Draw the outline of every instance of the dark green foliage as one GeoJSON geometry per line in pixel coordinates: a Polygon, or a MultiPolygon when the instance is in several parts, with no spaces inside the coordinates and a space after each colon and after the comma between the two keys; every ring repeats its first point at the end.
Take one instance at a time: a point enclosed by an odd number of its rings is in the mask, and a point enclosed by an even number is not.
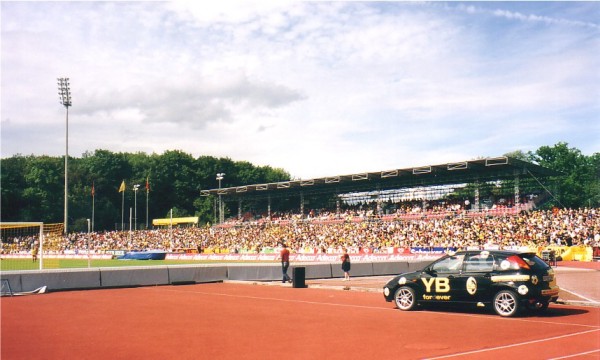
{"type": "Polygon", "coordinates": [[[600,194],[599,190],[600,186],[600,154],[596,153],[591,156],[585,156],[577,148],[569,148],[567,143],[560,142],[553,146],[542,146],[535,152],[529,154],[532,161],[540,165],[557,171],[562,173],[556,189],[551,189],[555,196],[550,203],[554,206],[570,208],[587,207],[598,207],[600,204],[600,194]]]}
{"type": "MultiPolygon", "coordinates": [[[[124,210],[125,228],[129,228],[129,210],[135,208],[135,201],[137,197],[137,229],[146,228],[146,212],[150,226],[153,218],[165,218],[172,208],[175,216],[198,216],[201,223],[212,223],[215,219],[213,198],[200,196],[200,190],[218,188],[216,173],[221,172],[227,173],[221,185],[225,187],[289,180],[291,176],[285,171],[268,167],[257,167],[247,162],[235,162],[230,159],[202,156],[197,159],[181,151],[168,151],[161,155],[140,153],[116,153],[106,150],[97,150],[92,153],[86,151],[81,158],[69,158],[69,231],[87,231],[87,219],[92,219],[92,184],[94,188],[94,231],[121,229],[121,211],[124,210]],[[126,191],[120,194],[118,190],[123,180],[126,184],[126,191]],[[133,189],[135,184],[140,185],[136,194],[133,189]],[[150,191],[145,190],[148,179],[150,191]]],[[[42,221],[46,223],[63,223],[64,211],[64,157],[34,156],[16,155],[1,161],[1,221],[42,221]]]]}
{"type": "MultiPolygon", "coordinates": [[[[167,151],[163,155],[140,153],[116,153],[106,150],[97,150],[92,153],[86,153],[80,158],[69,158],[69,231],[87,231],[87,219],[92,219],[92,183],[95,191],[94,206],[94,231],[120,229],[123,209],[126,229],[129,225],[129,208],[134,209],[137,196],[137,229],[143,229],[146,225],[146,213],[150,227],[153,218],[166,218],[172,209],[175,216],[198,216],[201,224],[213,223],[217,216],[216,198],[199,196],[201,190],[215,189],[219,186],[216,173],[226,173],[220,186],[228,187],[290,180],[290,175],[285,170],[266,166],[255,166],[248,162],[208,156],[201,156],[197,158],[178,150],[167,151]],[[127,190],[123,193],[117,192],[124,179],[127,190]],[[133,188],[135,184],[140,185],[136,196],[133,188]],[[149,181],[150,192],[146,193],[146,180],[149,181]]],[[[42,221],[46,223],[58,223],[63,221],[64,197],[64,157],[14,155],[1,161],[1,221],[42,221]]],[[[585,156],[578,150],[570,147],[565,143],[559,143],[551,147],[546,145],[533,152],[517,151],[506,155],[544,166],[562,173],[555,188],[549,189],[554,196],[547,206],[572,207],[600,207],[600,154],[585,156]]],[[[482,198],[511,198],[514,184],[507,182],[480,190],[482,198]]],[[[306,197],[307,208],[335,207],[335,198],[324,196],[306,197]]],[[[299,210],[299,198],[279,199],[272,211],[299,210]]],[[[267,206],[258,202],[243,204],[242,213],[249,211],[260,212],[267,206]]],[[[237,204],[225,204],[225,217],[238,213],[237,204]]],[[[463,190],[466,198],[471,192],[468,188],[463,190]]],[[[521,188],[526,185],[522,179],[521,188]]]]}

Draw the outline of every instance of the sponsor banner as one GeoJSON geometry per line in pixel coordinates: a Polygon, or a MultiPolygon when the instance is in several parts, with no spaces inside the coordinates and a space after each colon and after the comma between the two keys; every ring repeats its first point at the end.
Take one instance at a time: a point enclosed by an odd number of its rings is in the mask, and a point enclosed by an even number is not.
{"type": "MultiPolygon", "coordinates": [[[[211,261],[276,261],[279,255],[275,254],[184,254],[186,253],[178,254],[171,253],[166,255],[166,260],[188,260],[211,261]]],[[[400,261],[426,260],[438,258],[439,254],[426,254],[350,254],[352,262],[371,262],[400,261]]],[[[325,263],[339,262],[341,254],[290,254],[290,262],[323,262],[325,263]]]]}
{"type": "MultiPolygon", "coordinates": [[[[42,259],[79,259],[86,260],[88,259],[88,255],[84,254],[44,254],[42,259]]],[[[33,255],[29,254],[20,253],[18,254],[2,254],[0,258],[7,259],[31,259],[33,255]]],[[[93,254],[89,256],[90,259],[97,259],[108,260],[112,259],[112,254],[93,254]]]]}
{"type": "Polygon", "coordinates": [[[110,254],[118,256],[123,256],[128,251],[124,250],[106,250],[105,252],[108,254],[110,254]]]}
{"type": "Polygon", "coordinates": [[[556,258],[560,257],[562,260],[569,261],[593,261],[593,248],[590,246],[548,246],[538,251],[538,256],[542,257],[542,251],[554,251],[556,258]]]}
{"type": "Polygon", "coordinates": [[[443,255],[449,252],[456,252],[458,248],[452,247],[411,247],[410,249],[410,253],[415,254],[420,254],[439,255],[443,255]]]}

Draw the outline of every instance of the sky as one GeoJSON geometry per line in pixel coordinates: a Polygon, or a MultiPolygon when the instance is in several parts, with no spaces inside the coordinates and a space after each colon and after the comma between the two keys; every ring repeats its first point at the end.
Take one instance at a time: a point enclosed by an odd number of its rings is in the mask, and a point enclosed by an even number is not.
{"type": "Polygon", "coordinates": [[[66,108],[59,103],[57,77],[69,77],[72,105],[68,109],[68,154],[73,158],[100,149],[118,152],[157,154],[176,149],[197,157],[204,155],[284,169],[296,180],[451,163],[521,151],[526,152],[563,142],[589,156],[600,151],[600,2],[462,2],[230,1],[123,2],[62,2],[1,1],[1,158],[19,155],[65,156],[66,148],[66,108]]]}

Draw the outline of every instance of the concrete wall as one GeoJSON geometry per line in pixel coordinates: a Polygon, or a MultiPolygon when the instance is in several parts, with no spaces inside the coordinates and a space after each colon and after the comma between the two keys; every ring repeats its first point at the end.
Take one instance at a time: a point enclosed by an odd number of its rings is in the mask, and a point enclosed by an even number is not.
{"type": "Polygon", "coordinates": [[[172,284],[194,283],[217,282],[227,278],[228,274],[228,270],[227,266],[201,265],[179,265],[175,266],[168,266],[169,278],[169,283],[172,284]]]}
{"type": "MultiPolygon", "coordinates": [[[[43,286],[47,286],[47,291],[124,287],[215,282],[227,280],[266,281],[276,281],[282,279],[282,270],[280,264],[204,264],[200,265],[179,265],[107,268],[71,269],[62,269],[19,271],[7,271],[0,274],[0,278],[8,280],[13,292],[25,292],[35,290],[43,286]]],[[[409,262],[396,262],[352,263],[351,273],[353,277],[367,276],[390,275],[416,270],[426,265],[429,261],[409,262]]],[[[292,276],[294,267],[305,267],[305,279],[317,279],[343,277],[343,272],[339,263],[297,263],[290,266],[287,273],[292,276]]]]}

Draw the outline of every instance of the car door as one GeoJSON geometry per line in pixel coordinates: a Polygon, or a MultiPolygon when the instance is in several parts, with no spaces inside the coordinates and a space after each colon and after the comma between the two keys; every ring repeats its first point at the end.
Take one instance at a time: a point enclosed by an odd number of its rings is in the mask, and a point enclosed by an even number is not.
{"type": "Polygon", "coordinates": [[[428,277],[422,277],[424,291],[423,300],[431,302],[451,302],[460,301],[460,292],[457,291],[460,287],[461,276],[464,254],[455,254],[447,257],[431,265],[428,277]]]}
{"type": "Polygon", "coordinates": [[[460,300],[467,302],[484,302],[488,301],[490,288],[492,284],[491,277],[491,273],[493,272],[495,263],[493,255],[486,251],[480,251],[466,254],[464,259],[463,270],[459,278],[456,282],[461,291],[460,300]]]}

